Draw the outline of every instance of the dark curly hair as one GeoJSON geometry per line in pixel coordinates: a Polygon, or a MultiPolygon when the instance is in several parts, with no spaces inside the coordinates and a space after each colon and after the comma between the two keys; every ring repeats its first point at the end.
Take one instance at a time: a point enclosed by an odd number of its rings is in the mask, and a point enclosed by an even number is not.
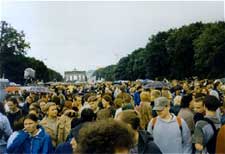
{"type": "Polygon", "coordinates": [[[109,154],[113,154],[117,148],[124,148],[129,150],[134,144],[134,139],[133,141],[134,134],[133,130],[124,123],[111,119],[109,120],[104,120],[91,123],[88,124],[80,130],[78,140],[78,145],[77,152],[81,154],[91,153],[94,154],[101,154],[105,153],[109,154]]]}

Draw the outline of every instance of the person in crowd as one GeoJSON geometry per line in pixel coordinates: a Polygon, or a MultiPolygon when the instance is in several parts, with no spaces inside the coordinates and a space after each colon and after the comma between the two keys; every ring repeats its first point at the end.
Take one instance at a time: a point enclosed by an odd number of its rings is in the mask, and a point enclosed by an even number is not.
{"type": "Polygon", "coordinates": [[[8,119],[6,115],[5,116],[5,111],[4,106],[2,102],[0,102],[0,152],[1,154],[5,153],[7,142],[7,141],[9,137],[12,133],[12,130],[8,119]]]}
{"type": "MultiPolygon", "coordinates": [[[[153,109],[154,106],[154,100],[161,96],[161,92],[158,90],[154,90],[156,89],[152,90],[151,91],[150,95],[151,101],[151,105],[153,109]]],[[[152,116],[154,117],[158,116],[157,115],[156,111],[152,111],[152,116]]]]}
{"type": "Polygon", "coordinates": [[[181,102],[182,96],[175,96],[174,101],[173,99],[173,103],[170,109],[170,112],[176,115],[177,116],[181,108],[181,102]]]}
{"type": "Polygon", "coordinates": [[[140,116],[138,112],[134,110],[126,110],[124,111],[119,113],[117,117],[116,116],[116,120],[124,122],[130,126],[131,126],[135,133],[134,138],[135,144],[133,148],[132,149],[131,148],[129,153],[134,154],[134,153],[145,154],[143,153],[150,154],[161,154],[161,152],[159,148],[153,141],[153,137],[146,131],[141,128],[141,121],[140,116]]]}
{"type": "Polygon", "coordinates": [[[27,96],[23,108],[22,107],[23,111],[25,114],[28,114],[29,111],[29,107],[34,101],[33,101],[33,98],[34,96],[33,95],[35,94],[33,94],[31,96],[27,96]],[[33,97],[32,96],[33,96],[33,97]]]}
{"type": "Polygon", "coordinates": [[[134,102],[135,106],[139,106],[139,105],[141,101],[140,95],[142,91],[142,87],[139,85],[136,89],[135,93],[134,94],[134,102]]]}
{"type": "Polygon", "coordinates": [[[195,123],[197,123],[197,121],[204,119],[205,113],[204,103],[203,101],[206,96],[205,94],[201,93],[196,93],[196,95],[194,97],[194,111],[195,113],[193,118],[195,123]]]}
{"type": "Polygon", "coordinates": [[[194,133],[192,137],[192,141],[194,144],[196,151],[196,152],[203,153],[207,153],[205,152],[211,153],[215,153],[216,139],[217,131],[221,126],[221,124],[219,120],[216,116],[216,111],[220,104],[219,100],[214,96],[206,96],[203,101],[204,106],[205,110],[205,114],[204,119],[200,120],[196,123],[194,133]]]}
{"type": "Polygon", "coordinates": [[[101,120],[105,120],[111,118],[113,118],[113,112],[112,114],[111,110],[107,109],[102,109],[98,111],[96,116],[96,120],[98,121],[101,120]]]}
{"type": "Polygon", "coordinates": [[[58,127],[58,132],[61,132],[59,133],[58,134],[58,139],[59,139],[64,142],[65,141],[66,141],[71,129],[71,123],[73,119],[78,117],[78,115],[75,111],[71,109],[66,109],[68,110],[65,110],[63,114],[60,117],[58,121],[59,129],[58,127]]]}
{"type": "Polygon", "coordinates": [[[60,143],[62,142],[62,138],[58,138],[61,136],[58,134],[62,134],[65,132],[61,132],[58,130],[61,130],[59,125],[59,117],[57,115],[58,112],[56,104],[52,102],[48,102],[45,106],[45,111],[46,115],[40,122],[40,124],[50,136],[52,141],[52,144],[54,148],[60,143]]]}
{"type": "Polygon", "coordinates": [[[18,104],[20,108],[23,108],[25,103],[24,100],[25,99],[21,96],[20,96],[18,97],[17,98],[18,104]]]}
{"type": "Polygon", "coordinates": [[[225,152],[225,145],[224,147],[225,139],[225,125],[222,125],[222,126],[219,131],[218,134],[216,144],[216,153],[219,154],[224,154],[225,152]]]}
{"type": "Polygon", "coordinates": [[[194,114],[191,109],[192,104],[193,106],[192,100],[192,96],[191,94],[187,94],[183,96],[182,95],[181,104],[181,108],[178,114],[178,116],[184,119],[188,126],[191,132],[192,134],[194,130],[194,115],[194,114]]]}
{"type": "Polygon", "coordinates": [[[41,112],[40,110],[40,115],[43,119],[45,115],[44,111],[44,108],[47,103],[48,102],[44,99],[39,99],[38,102],[41,112]]]}
{"type": "Polygon", "coordinates": [[[121,122],[117,121],[110,119],[112,120],[103,120],[88,124],[80,130],[78,139],[77,140],[77,150],[76,148],[77,153],[81,154],[92,153],[96,154],[98,153],[117,154],[121,153],[126,154],[128,154],[130,150],[133,146],[134,142],[133,138],[134,134],[133,130],[125,124],[121,122]]]}
{"type": "Polygon", "coordinates": [[[53,153],[53,150],[50,136],[45,132],[44,128],[43,128],[39,125],[38,124],[38,119],[35,115],[29,114],[24,119],[24,129],[19,132],[19,133],[9,146],[7,146],[7,148],[6,152],[9,154],[16,154],[21,153],[32,154],[37,153],[48,154],[53,153]]]}
{"type": "Polygon", "coordinates": [[[14,122],[18,120],[19,119],[24,116],[22,110],[18,107],[18,103],[16,98],[14,97],[12,97],[8,99],[7,104],[9,108],[9,110],[6,114],[8,119],[10,123],[11,128],[14,130],[14,122]]]}
{"type": "Polygon", "coordinates": [[[82,96],[80,95],[77,95],[73,96],[73,105],[72,103],[73,110],[74,110],[79,113],[82,107],[82,96]]]}
{"type": "Polygon", "coordinates": [[[102,100],[103,108],[106,109],[110,110],[110,111],[113,115],[114,118],[116,110],[116,108],[115,110],[114,103],[111,96],[107,94],[105,94],[104,96],[103,94],[102,100]]]}
{"type": "Polygon", "coordinates": [[[136,110],[140,113],[141,122],[140,120],[140,126],[141,128],[146,130],[149,122],[150,122],[150,121],[152,117],[152,108],[150,104],[150,96],[149,92],[145,91],[143,92],[142,92],[140,96],[141,100],[141,102],[139,106],[137,108],[136,106],[136,110]]]}
{"type": "Polygon", "coordinates": [[[188,154],[192,153],[191,138],[191,134],[189,129],[186,123],[182,118],[178,117],[177,117],[169,112],[170,108],[170,103],[168,99],[164,97],[160,97],[156,99],[155,98],[154,106],[153,110],[156,110],[158,116],[152,119],[149,123],[148,128],[147,130],[153,135],[154,141],[159,147],[163,154],[164,153],[184,153],[188,154]]]}
{"type": "Polygon", "coordinates": [[[86,109],[83,109],[81,113],[81,117],[78,119],[74,118],[71,122],[71,129],[70,133],[67,138],[68,141],[72,136],[71,132],[72,133],[73,132],[77,132],[78,135],[80,129],[84,126],[85,123],[94,121],[96,119],[96,115],[93,110],[89,108],[84,108],[86,109]]]}

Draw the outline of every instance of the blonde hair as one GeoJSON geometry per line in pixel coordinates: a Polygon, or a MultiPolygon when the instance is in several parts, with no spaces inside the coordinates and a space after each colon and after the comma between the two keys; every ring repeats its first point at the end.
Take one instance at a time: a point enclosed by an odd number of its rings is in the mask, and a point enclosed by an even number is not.
{"type": "Polygon", "coordinates": [[[51,106],[55,106],[57,105],[53,102],[49,102],[45,104],[44,108],[44,112],[46,115],[48,111],[50,107],[51,106]]]}
{"type": "Polygon", "coordinates": [[[150,104],[151,103],[142,102],[138,108],[135,109],[140,113],[140,127],[143,129],[145,129],[150,121],[152,117],[152,108],[150,104]]]}
{"type": "Polygon", "coordinates": [[[153,101],[157,98],[161,96],[161,92],[158,90],[152,90],[151,93],[151,101],[153,101]]]}
{"type": "Polygon", "coordinates": [[[141,91],[140,98],[142,102],[150,102],[151,101],[150,97],[151,97],[149,93],[150,92],[143,91],[142,93],[141,91]]]}

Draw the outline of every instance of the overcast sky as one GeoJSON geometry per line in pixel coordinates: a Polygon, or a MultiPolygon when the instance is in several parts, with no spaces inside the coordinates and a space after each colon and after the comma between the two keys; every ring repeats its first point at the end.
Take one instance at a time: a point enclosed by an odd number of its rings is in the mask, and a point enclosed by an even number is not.
{"type": "Polygon", "coordinates": [[[171,2],[166,1],[162,2],[146,1],[148,2],[120,2],[116,1],[112,2],[93,2],[63,1],[65,2],[53,1],[5,1],[1,1],[0,14],[1,20],[5,20],[19,31],[23,30],[26,35],[26,40],[31,43],[31,48],[28,52],[28,56],[34,57],[45,62],[48,67],[54,69],[62,74],[66,71],[76,68],[79,70],[88,70],[106,66],[112,64],[116,64],[120,58],[127,55],[136,49],[145,46],[150,36],[160,31],[165,31],[171,28],[180,27],[197,21],[208,22],[212,22],[224,20],[224,1],[214,2],[205,1],[195,2],[181,2],[177,1],[171,2]]]}

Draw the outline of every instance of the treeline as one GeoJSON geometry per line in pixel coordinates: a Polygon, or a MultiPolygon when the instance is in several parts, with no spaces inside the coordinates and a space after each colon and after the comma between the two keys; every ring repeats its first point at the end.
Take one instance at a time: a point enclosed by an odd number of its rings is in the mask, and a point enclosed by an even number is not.
{"type": "MultiPolygon", "coordinates": [[[[28,57],[26,56],[27,52],[27,51],[30,47],[29,43],[25,41],[25,35],[23,31],[19,32],[10,25],[4,21],[1,21],[1,27],[0,48],[0,78],[3,76],[11,81],[22,84],[24,83],[24,70],[29,67],[32,68],[36,71],[36,80],[42,81],[50,81],[55,80],[60,81],[62,80],[62,76],[57,72],[49,68],[45,65],[43,61],[38,60],[34,58],[28,57]]],[[[44,51],[39,51],[42,52],[44,51]]]]}
{"type": "Polygon", "coordinates": [[[197,76],[200,78],[207,78],[212,79],[225,77],[225,22],[221,22],[211,23],[204,24],[200,22],[199,22],[183,26],[177,29],[171,29],[167,31],[160,32],[150,37],[148,42],[144,48],[140,48],[135,50],[127,56],[120,59],[116,65],[112,65],[96,70],[94,74],[99,78],[104,78],[107,80],[121,80],[152,79],[158,78],[159,79],[167,78],[170,79],[183,79],[188,78],[192,76],[197,76]]]}

